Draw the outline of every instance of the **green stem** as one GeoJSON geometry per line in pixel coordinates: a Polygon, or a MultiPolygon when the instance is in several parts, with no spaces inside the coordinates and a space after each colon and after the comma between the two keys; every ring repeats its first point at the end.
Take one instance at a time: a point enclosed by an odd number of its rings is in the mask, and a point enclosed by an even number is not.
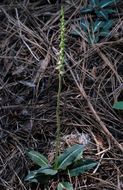
{"type": "MultiPolygon", "coordinates": [[[[60,99],[61,91],[62,81],[62,77],[60,73],[59,74],[59,84],[58,89],[57,100],[56,115],[57,123],[57,127],[56,142],[56,156],[55,157],[57,161],[57,158],[60,153],[60,130],[61,126],[60,115],[60,99]]],[[[57,166],[57,162],[56,160],[56,164],[57,166]]]]}

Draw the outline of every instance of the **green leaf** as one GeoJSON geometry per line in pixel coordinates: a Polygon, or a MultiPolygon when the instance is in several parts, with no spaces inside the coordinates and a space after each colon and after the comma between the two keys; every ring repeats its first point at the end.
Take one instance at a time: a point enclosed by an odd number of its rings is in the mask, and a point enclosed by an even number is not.
{"type": "Polygon", "coordinates": [[[104,22],[103,21],[97,20],[96,20],[94,24],[93,29],[94,33],[98,31],[102,26],[103,28],[104,22]]]}
{"type": "Polygon", "coordinates": [[[69,173],[71,177],[73,176],[77,176],[86,172],[91,169],[97,165],[97,162],[90,160],[84,160],[86,161],[81,160],[81,161],[75,164],[73,169],[71,169],[70,168],[69,173]]]}
{"type": "Polygon", "coordinates": [[[89,13],[93,11],[93,7],[91,6],[87,6],[89,7],[81,8],[80,11],[82,13],[89,13]]]}
{"type": "Polygon", "coordinates": [[[31,181],[34,182],[31,180],[35,180],[35,179],[37,172],[37,170],[29,172],[27,176],[25,177],[25,181],[31,181]]]}
{"type": "Polygon", "coordinates": [[[114,24],[114,21],[112,20],[107,21],[103,22],[103,26],[100,32],[100,36],[108,37],[110,34],[110,32],[114,24]]]}
{"type": "Polygon", "coordinates": [[[42,167],[37,170],[36,170],[29,172],[25,179],[25,181],[35,182],[36,183],[40,182],[41,184],[45,184],[49,182],[49,181],[52,177],[52,176],[57,174],[57,171],[52,169],[51,166],[46,166],[48,167],[42,167]]]}
{"type": "Polygon", "coordinates": [[[99,0],[92,0],[91,2],[93,6],[98,6],[99,4],[99,0]]]}
{"type": "Polygon", "coordinates": [[[70,34],[76,36],[80,36],[81,34],[79,30],[77,29],[75,29],[71,31],[70,34]]]}
{"type": "Polygon", "coordinates": [[[28,151],[27,154],[31,160],[35,163],[40,166],[44,166],[48,165],[48,161],[45,156],[44,156],[38,152],[36,151],[28,151]]]}
{"type": "Polygon", "coordinates": [[[84,166],[82,165],[87,165],[92,163],[96,163],[96,164],[98,163],[91,159],[87,159],[85,160],[81,159],[77,161],[69,168],[73,169],[77,167],[84,166]]]}
{"type": "Polygon", "coordinates": [[[123,101],[119,101],[119,102],[114,103],[113,107],[114,109],[123,110],[123,101]]]}
{"type": "Polygon", "coordinates": [[[35,178],[28,180],[32,183],[38,183],[38,180],[35,178]]]}
{"type": "MultiPolygon", "coordinates": [[[[116,3],[116,0],[102,0],[99,5],[101,8],[104,8],[108,6],[114,4],[112,3],[116,3]]],[[[117,0],[117,2],[118,2],[118,1],[117,0]]]]}
{"type": "Polygon", "coordinates": [[[109,20],[109,21],[104,22],[103,28],[104,26],[104,31],[109,30],[113,27],[114,23],[114,21],[113,20],[109,20]]]}
{"type": "Polygon", "coordinates": [[[49,182],[52,178],[52,176],[51,175],[47,175],[39,173],[39,174],[36,175],[36,180],[41,184],[48,184],[49,182]]]}
{"type": "Polygon", "coordinates": [[[98,43],[99,41],[99,36],[97,34],[95,37],[94,43],[98,43]]]}
{"type": "Polygon", "coordinates": [[[89,34],[87,40],[88,38],[88,43],[91,44],[95,44],[96,43],[95,38],[95,36],[89,34]]]}
{"type": "Polygon", "coordinates": [[[100,36],[104,37],[108,37],[110,34],[110,32],[108,31],[102,31],[104,32],[100,32],[100,36]]]}
{"type": "Polygon", "coordinates": [[[41,173],[47,175],[56,175],[57,174],[57,170],[54,169],[50,166],[45,166],[43,167],[42,167],[37,170],[37,174],[41,173]]]}
{"type": "Polygon", "coordinates": [[[59,182],[57,188],[57,190],[65,190],[63,189],[68,190],[73,190],[73,187],[71,183],[67,182],[59,182]]]}
{"type": "Polygon", "coordinates": [[[80,9],[80,12],[83,13],[89,13],[95,10],[94,9],[94,8],[99,5],[99,0],[92,0],[91,2],[90,0],[88,6],[85,7],[80,9]]]}
{"type": "Polygon", "coordinates": [[[104,19],[108,20],[108,12],[105,10],[101,10],[99,11],[95,11],[98,17],[100,17],[104,19]]]}
{"type": "Polygon", "coordinates": [[[81,157],[83,152],[84,146],[82,145],[76,144],[71,147],[65,150],[64,153],[63,153],[58,157],[57,162],[57,169],[65,170],[67,166],[68,166],[74,162],[79,159],[81,159],[81,157]]]}
{"type": "Polygon", "coordinates": [[[80,22],[80,26],[84,31],[88,31],[89,29],[89,22],[87,20],[83,19],[82,18],[80,22]]]}
{"type": "Polygon", "coordinates": [[[117,13],[119,12],[115,9],[105,9],[105,10],[108,14],[117,13]]]}

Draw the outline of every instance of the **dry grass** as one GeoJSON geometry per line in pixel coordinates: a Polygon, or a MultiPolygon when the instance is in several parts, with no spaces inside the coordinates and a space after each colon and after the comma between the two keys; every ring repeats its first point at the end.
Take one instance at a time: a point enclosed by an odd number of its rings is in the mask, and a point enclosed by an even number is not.
{"type": "MultiPolygon", "coordinates": [[[[0,63],[0,157],[0,190],[41,190],[40,186],[33,185],[23,182],[28,170],[34,167],[33,163],[29,160],[25,154],[26,148],[32,148],[46,154],[48,153],[50,146],[50,142],[55,139],[56,125],[56,100],[58,84],[58,74],[56,69],[56,64],[58,59],[59,45],[59,28],[60,4],[49,4],[44,1],[12,1],[2,0],[0,6],[0,63]]],[[[92,144],[84,153],[84,157],[91,157],[99,161],[99,165],[95,170],[73,180],[76,190],[93,190],[121,190],[123,187],[123,127],[122,111],[117,112],[112,109],[112,104],[117,100],[123,100],[123,43],[123,23],[122,14],[116,17],[117,23],[112,32],[112,37],[101,40],[100,43],[91,46],[86,43],[84,37],[76,38],[70,35],[72,28],[77,24],[76,19],[80,17],[79,10],[81,5],[80,1],[65,1],[66,35],[66,48],[65,71],[63,82],[61,99],[62,136],[70,134],[76,129],[80,132],[86,132],[90,137],[92,144]]],[[[53,183],[49,189],[55,189],[55,183],[53,183]]],[[[122,13],[122,3],[119,8],[120,12],[122,13]]]]}

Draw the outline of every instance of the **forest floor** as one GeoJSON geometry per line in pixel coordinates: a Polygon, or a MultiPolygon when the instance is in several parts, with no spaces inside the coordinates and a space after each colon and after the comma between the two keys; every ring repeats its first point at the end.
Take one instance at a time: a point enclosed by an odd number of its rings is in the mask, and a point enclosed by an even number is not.
{"type": "MultiPolygon", "coordinates": [[[[26,0],[14,1],[16,0],[4,0],[0,2],[0,99],[0,190],[41,190],[40,184],[33,184],[23,181],[28,171],[35,167],[35,166],[25,153],[28,148],[38,151],[49,156],[49,149],[52,154],[51,144],[55,141],[56,135],[56,105],[58,85],[58,71],[55,69],[58,61],[60,38],[59,40],[60,6],[58,2],[51,4],[44,0],[31,1],[26,0]]],[[[123,190],[123,111],[117,111],[112,108],[114,102],[123,100],[123,20],[122,14],[123,10],[123,3],[118,6],[119,13],[112,18],[116,21],[111,31],[111,35],[101,39],[95,44],[89,44],[83,35],[78,36],[72,35],[72,31],[79,26],[78,18],[81,19],[80,9],[82,5],[79,0],[73,1],[67,0],[63,2],[65,9],[66,32],[65,33],[65,67],[60,104],[62,126],[61,127],[61,139],[69,144],[73,144],[78,141],[78,135],[82,135],[83,141],[86,145],[84,153],[84,158],[92,158],[99,162],[98,167],[73,180],[74,189],[79,190],[123,190]],[[75,139],[71,139],[74,135],[75,139]]],[[[52,183],[49,189],[55,189],[52,183]]]]}

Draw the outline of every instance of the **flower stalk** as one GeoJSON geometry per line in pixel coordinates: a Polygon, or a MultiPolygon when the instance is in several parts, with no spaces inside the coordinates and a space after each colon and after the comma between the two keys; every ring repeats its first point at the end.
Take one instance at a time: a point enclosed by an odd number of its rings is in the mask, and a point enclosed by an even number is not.
{"type": "MultiPolygon", "coordinates": [[[[56,69],[57,69],[59,73],[58,74],[58,78],[59,82],[58,87],[57,99],[56,116],[57,121],[56,122],[57,127],[56,140],[56,151],[55,160],[57,160],[57,158],[60,153],[60,131],[61,127],[60,112],[60,98],[62,86],[62,77],[64,73],[64,57],[65,41],[65,36],[64,38],[65,32],[65,28],[64,13],[64,9],[62,5],[61,9],[61,13],[60,26],[60,43],[59,47],[60,49],[59,54],[59,58],[56,69]]],[[[56,161],[55,164],[57,165],[56,161]]]]}

